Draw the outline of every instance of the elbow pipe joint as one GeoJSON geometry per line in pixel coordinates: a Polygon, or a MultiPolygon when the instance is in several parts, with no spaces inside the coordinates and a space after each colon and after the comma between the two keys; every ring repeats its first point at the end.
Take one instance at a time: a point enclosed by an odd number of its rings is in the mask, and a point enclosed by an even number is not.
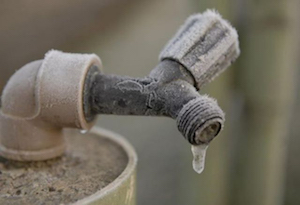
{"type": "Polygon", "coordinates": [[[32,62],[24,66],[19,70],[10,78],[3,91],[1,99],[0,120],[0,155],[10,159],[24,161],[43,160],[60,156],[65,151],[65,147],[63,135],[63,128],[66,127],[84,129],[89,129],[94,123],[95,119],[86,119],[83,108],[84,102],[84,86],[88,80],[86,77],[92,68],[101,68],[101,60],[94,54],[89,55],[73,54],[52,50],[46,54],[44,60],[40,60],[32,62]]]}

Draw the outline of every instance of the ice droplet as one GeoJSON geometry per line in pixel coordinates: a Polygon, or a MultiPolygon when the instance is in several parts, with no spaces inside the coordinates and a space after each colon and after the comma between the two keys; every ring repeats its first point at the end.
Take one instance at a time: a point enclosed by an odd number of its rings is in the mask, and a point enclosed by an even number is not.
{"type": "Polygon", "coordinates": [[[89,131],[87,130],[80,130],[81,135],[82,134],[85,134],[89,131]]]}
{"type": "Polygon", "coordinates": [[[200,174],[203,172],[205,164],[205,159],[206,153],[208,146],[207,144],[203,144],[201,145],[192,145],[191,150],[193,154],[193,167],[194,171],[200,174]]]}

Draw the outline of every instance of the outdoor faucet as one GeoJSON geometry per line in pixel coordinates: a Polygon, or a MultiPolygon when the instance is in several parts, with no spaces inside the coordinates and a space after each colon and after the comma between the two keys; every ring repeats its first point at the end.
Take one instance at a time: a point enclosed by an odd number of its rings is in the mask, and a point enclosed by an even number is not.
{"type": "Polygon", "coordinates": [[[167,116],[176,119],[178,128],[185,138],[192,144],[196,145],[203,144],[207,144],[218,134],[222,127],[224,122],[224,114],[217,104],[216,101],[204,95],[200,95],[198,91],[232,63],[239,56],[238,38],[236,30],[226,21],[221,18],[216,12],[209,10],[204,13],[191,16],[181,28],[175,36],[167,45],[160,54],[160,63],[150,72],[149,76],[142,78],[135,78],[112,75],[106,75],[98,72],[92,74],[92,82],[87,89],[88,103],[88,110],[86,116],[90,117],[97,114],[136,115],[159,116],[167,116]]]}
{"type": "Polygon", "coordinates": [[[52,50],[47,53],[44,60],[35,61],[25,66],[14,74],[6,85],[1,99],[0,126],[0,155],[10,159],[21,160],[44,160],[61,155],[65,149],[62,130],[66,127],[78,128],[84,130],[90,129],[93,125],[98,114],[166,116],[176,119],[178,129],[192,145],[206,145],[221,131],[225,119],[223,111],[219,107],[214,99],[198,93],[201,88],[228,67],[240,55],[237,31],[215,11],[209,10],[201,14],[192,15],[169,42],[159,55],[160,63],[150,72],[149,76],[142,78],[133,78],[124,76],[108,75],[103,74],[101,70],[102,65],[100,59],[95,54],[73,54],[52,50]]]}

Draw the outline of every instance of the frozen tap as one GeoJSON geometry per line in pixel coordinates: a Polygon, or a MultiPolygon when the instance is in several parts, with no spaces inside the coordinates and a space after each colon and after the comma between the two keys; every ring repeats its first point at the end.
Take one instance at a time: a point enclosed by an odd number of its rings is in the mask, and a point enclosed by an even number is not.
{"type": "Polygon", "coordinates": [[[204,13],[191,16],[169,42],[160,54],[160,63],[151,71],[149,75],[143,78],[133,78],[124,76],[108,75],[97,72],[90,73],[91,82],[88,86],[86,96],[87,105],[86,116],[90,117],[97,114],[136,115],[159,116],[167,116],[176,119],[178,128],[185,138],[192,144],[196,145],[203,144],[207,144],[218,134],[222,127],[224,122],[224,114],[217,104],[215,100],[204,95],[200,95],[198,91],[226,68],[238,57],[239,53],[238,38],[236,30],[216,12],[209,10],[204,13]]]}
{"type": "Polygon", "coordinates": [[[165,116],[175,119],[179,130],[192,145],[206,145],[221,131],[224,121],[224,114],[215,101],[205,95],[200,95],[198,91],[231,64],[239,55],[238,37],[235,29],[216,12],[209,10],[201,14],[197,14],[190,17],[183,25],[162,51],[159,58],[159,63],[145,78],[134,78],[125,76],[107,75],[103,74],[101,70],[102,64],[100,58],[94,54],[79,54],[65,53],[54,50],[49,51],[43,60],[34,61],[24,66],[13,75],[5,86],[1,97],[0,120],[0,155],[7,158],[21,161],[44,160],[62,155],[65,150],[64,134],[63,128],[67,127],[88,130],[93,126],[98,114],[165,116]]]}

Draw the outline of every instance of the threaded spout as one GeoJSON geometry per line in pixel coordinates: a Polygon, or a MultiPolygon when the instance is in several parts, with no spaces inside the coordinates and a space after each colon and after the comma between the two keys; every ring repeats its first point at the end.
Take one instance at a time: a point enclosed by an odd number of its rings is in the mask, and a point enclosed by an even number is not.
{"type": "Polygon", "coordinates": [[[215,100],[206,96],[202,96],[192,100],[183,106],[182,110],[179,113],[177,117],[177,125],[179,130],[188,141],[192,144],[198,145],[199,144],[208,144],[222,129],[225,118],[223,111],[220,109],[215,100]]]}

